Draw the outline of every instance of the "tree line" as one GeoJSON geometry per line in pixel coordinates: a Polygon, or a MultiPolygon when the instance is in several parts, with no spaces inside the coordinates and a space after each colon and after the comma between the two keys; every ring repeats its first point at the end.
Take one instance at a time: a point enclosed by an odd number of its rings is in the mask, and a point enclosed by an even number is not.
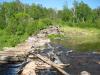
{"type": "Polygon", "coordinates": [[[58,16],[62,21],[72,23],[70,25],[74,26],[85,27],[93,27],[100,28],[100,7],[98,7],[94,9],[91,8],[86,4],[82,1],[80,2],[76,2],[78,1],[74,0],[73,4],[73,8],[70,9],[66,6],[64,6],[63,10],[59,11],[58,12],[58,16]]]}
{"type": "Polygon", "coordinates": [[[38,31],[47,27],[50,25],[57,24],[61,24],[61,25],[65,24],[70,26],[87,27],[91,27],[100,28],[100,7],[93,9],[91,9],[88,5],[83,2],[78,2],[75,0],[74,0],[73,4],[73,8],[69,9],[67,5],[64,5],[63,9],[61,10],[57,10],[50,8],[43,7],[42,5],[37,5],[33,3],[32,5],[24,4],[19,1],[21,0],[17,0],[10,2],[6,2],[0,3],[0,47],[9,46],[14,46],[19,43],[25,40],[29,35],[36,34],[38,31]]]}

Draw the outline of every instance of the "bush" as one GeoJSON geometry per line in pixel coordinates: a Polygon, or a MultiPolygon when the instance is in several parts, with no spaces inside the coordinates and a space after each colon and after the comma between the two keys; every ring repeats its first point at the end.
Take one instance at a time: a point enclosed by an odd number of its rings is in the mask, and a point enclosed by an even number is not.
{"type": "Polygon", "coordinates": [[[51,25],[52,25],[52,21],[50,19],[44,18],[46,19],[40,19],[38,22],[37,28],[39,29],[43,29],[51,25]]]}

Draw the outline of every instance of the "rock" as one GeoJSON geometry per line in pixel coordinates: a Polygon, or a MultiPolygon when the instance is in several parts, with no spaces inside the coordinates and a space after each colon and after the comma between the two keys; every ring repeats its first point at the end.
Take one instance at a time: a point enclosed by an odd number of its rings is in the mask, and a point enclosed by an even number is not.
{"type": "Polygon", "coordinates": [[[86,71],[83,71],[79,74],[82,75],[90,75],[90,73],[86,71]]]}
{"type": "Polygon", "coordinates": [[[39,38],[43,38],[47,35],[43,34],[37,34],[37,37],[39,38]]]}
{"type": "Polygon", "coordinates": [[[35,47],[45,46],[46,43],[50,43],[50,39],[41,39],[43,40],[39,40],[39,41],[35,43],[35,47]]]}
{"type": "Polygon", "coordinates": [[[32,36],[34,37],[29,37],[27,41],[29,43],[31,43],[36,40],[36,37],[32,36]]]}

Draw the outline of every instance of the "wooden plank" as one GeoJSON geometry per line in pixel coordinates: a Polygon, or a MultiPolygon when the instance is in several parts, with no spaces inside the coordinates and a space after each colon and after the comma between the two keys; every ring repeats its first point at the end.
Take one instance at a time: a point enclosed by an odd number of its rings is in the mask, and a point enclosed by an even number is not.
{"type": "Polygon", "coordinates": [[[43,61],[55,68],[64,75],[70,75],[70,74],[66,72],[62,69],[58,67],[59,66],[47,58],[43,56],[42,56],[39,54],[36,55],[36,56],[43,61]]]}

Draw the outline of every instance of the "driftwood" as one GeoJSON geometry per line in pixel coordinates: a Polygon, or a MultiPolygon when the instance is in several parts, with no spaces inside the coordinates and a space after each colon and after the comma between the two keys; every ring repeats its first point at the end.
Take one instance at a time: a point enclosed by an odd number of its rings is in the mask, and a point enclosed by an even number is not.
{"type": "Polygon", "coordinates": [[[64,69],[59,68],[59,66],[51,61],[47,58],[42,56],[39,54],[36,55],[36,56],[43,61],[50,65],[56,69],[64,75],[71,75],[63,70],[64,69]]]}
{"type": "Polygon", "coordinates": [[[35,61],[31,61],[33,62],[28,63],[24,68],[21,74],[22,75],[36,75],[35,71],[36,67],[35,61]]]}

